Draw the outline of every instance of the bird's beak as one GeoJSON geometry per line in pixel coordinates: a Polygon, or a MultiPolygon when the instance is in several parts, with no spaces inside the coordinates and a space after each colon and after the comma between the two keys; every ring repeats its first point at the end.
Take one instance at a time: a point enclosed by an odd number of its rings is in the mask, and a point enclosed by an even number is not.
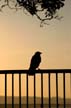
{"type": "Polygon", "coordinates": [[[42,52],[39,53],[42,54],[42,52]]]}

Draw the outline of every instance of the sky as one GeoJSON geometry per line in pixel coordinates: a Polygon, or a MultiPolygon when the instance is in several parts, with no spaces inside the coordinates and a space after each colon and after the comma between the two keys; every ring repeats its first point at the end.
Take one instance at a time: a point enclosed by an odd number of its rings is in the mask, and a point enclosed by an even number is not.
{"type": "MultiPolygon", "coordinates": [[[[1,71],[3,68],[4,70],[9,69],[28,69],[32,55],[37,51],[41,51],[42,53],[42,61],[39,68],[42,69],[66,69],[71,69],[71,28],[71,12],[70,14],[71,8],[71,2],[70,0],[66,0],[66,2],[64,8],[61,9],[59,13],[63,16],[63,19],[61,21],[57,20],[53,20],[49,22],[48,21],[49,25],[45,25],[42,27],[40,27],[40,21],[34,16],[33,18],[31,15],[27,15],[21,10],[17,11],[19,12],[12,11],[8,9],[7,8],[3,9],[3,13],[0,13],[0,67],[1,71]]],[[[0,94],[2,95],[3,93],[3,89],[0,89],[1,90],[0,94]]],[[[0,81],[4,79],[2,78],[5,76],[0,76],[1,77],[0,81]]],[[[16,85],[18,80],[16,75],[16,85]]],[[[39,79],[40,77],[39,75],[37,80],[40,81],[39,79]]],[[[56,93],[52,93],[54,97],[56,93]]],[[[29,81],[32,82],[33,78],[29,81]]],[[[9,92],[9,96],[11,93],[12,92],[9,92]]],[[[67,77],[69,80],[69,75],[67,77]]],[[[10,77],[12,76],[9,76],[10,80],[11,79],[10,77]]],[[[38,91],[38,95],[40,94],[38,91]]],[[[52,79],[54,79],[53,77],[52,79]]],[[[31,94],[32,96],[32,93],[31,94]]]]}

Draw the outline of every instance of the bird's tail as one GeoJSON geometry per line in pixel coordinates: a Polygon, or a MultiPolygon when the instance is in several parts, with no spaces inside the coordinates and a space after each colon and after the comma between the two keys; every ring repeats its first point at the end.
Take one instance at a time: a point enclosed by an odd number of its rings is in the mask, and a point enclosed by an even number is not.
{"type": "Polygon", "coordinates": [[[35,75],[34,69],[29,68],[28,75],[35,75]]]}

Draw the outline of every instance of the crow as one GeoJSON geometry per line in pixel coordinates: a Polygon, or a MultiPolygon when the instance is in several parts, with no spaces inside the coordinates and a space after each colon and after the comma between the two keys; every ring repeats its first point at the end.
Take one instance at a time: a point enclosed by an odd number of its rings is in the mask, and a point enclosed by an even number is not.
{"type": "Polygon", "coordinates": [[[40,52],[39,51],[35,52],[35,53],[32,57],[29,70],[29,75],[34,75],[35,74],[34,70],[35,70],[39,67],[41,60],[41,56],[39,55],[43,53],[40,52]]]}

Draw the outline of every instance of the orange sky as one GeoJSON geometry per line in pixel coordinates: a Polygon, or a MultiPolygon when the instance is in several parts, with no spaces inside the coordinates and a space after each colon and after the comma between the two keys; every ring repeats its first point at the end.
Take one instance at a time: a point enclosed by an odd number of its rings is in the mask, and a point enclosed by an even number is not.
{"type": "MultiPolygon", "coordinates": [[[[34,52],[38,50],[42,51],[42,61],[40,67],[41,68],[47,68],[45,69],[51,68],[49,69],[55,68],[53,69],[60,68],[71,68],[71,13],[69,13],[71,9],[70,5],[69,5],[71,1],[69,0],[68,1],[66,0],[66,4],[64,8],[60,11],[60,15],[62,15],[65,17],[61,20],[63,21],[58,21],[54,20],[50,22],[49,21],[50,25],[46,26],[45,26],[42,28],[40,28],[40,24],[38,20],[34,17],[25,15],[21,10],[17,12],[13,12],[9,10],[8,9],[6,13],[6,8],[3,13],[0,13],[0,69],[28,69],[29,67],[31,57],[34,53],[34,52]]],[[[17,78],[16,79],[17,81],[17,78]]]]}

